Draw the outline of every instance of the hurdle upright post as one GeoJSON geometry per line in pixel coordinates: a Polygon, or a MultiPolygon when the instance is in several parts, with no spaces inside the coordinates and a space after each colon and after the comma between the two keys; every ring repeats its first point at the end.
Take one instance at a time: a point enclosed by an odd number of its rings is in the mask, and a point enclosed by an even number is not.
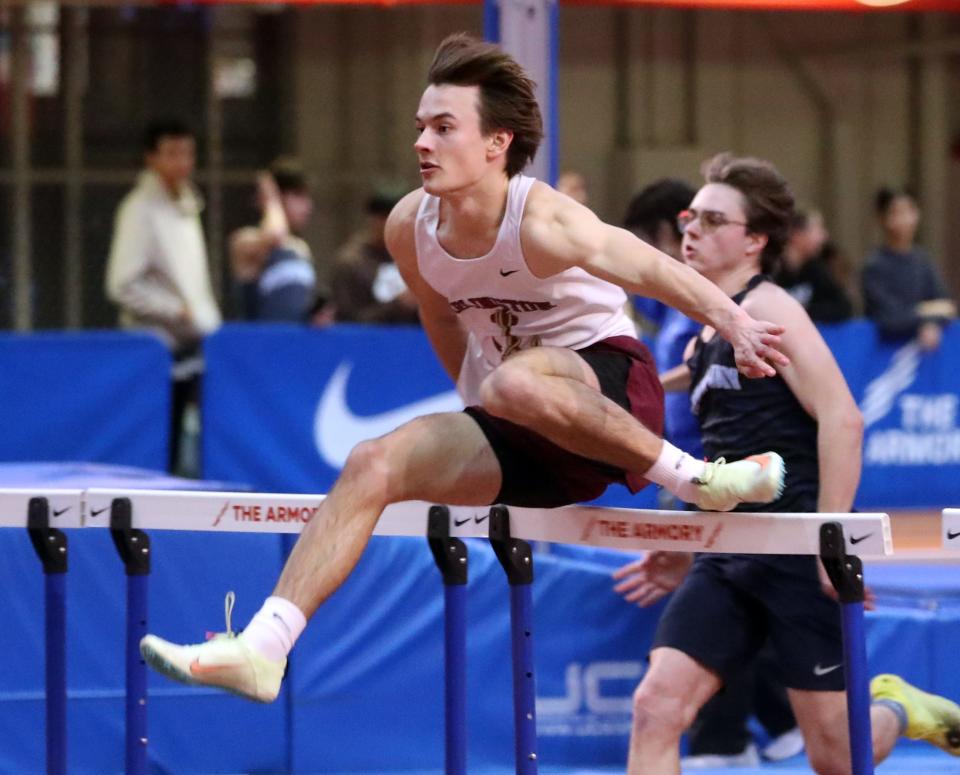
{"type": "Polygon", "coordinates": [[[865,595],[862,563],[859,557],[847,554],[842,524],[829,521],[820,527],[820,557],[831,581],[838,594],[842,612],[842,621],[845,677],[848,706],[848,723],[851,755],[852,775],[874,775],[870,708],[869,681],[867,665],[864,618],[864,603],[865,595]]]}
{"type": "Polygon", "coordinates": [[[66,723],[66,654],[65,637],[66,615],[65,597],[67,564],[67,538],[61,530],[50,527],[50,508],[48,498],[36,497],[28,501],[27,528],[32,545],[43,566],[45,582],[45,635],[46,753],[47,775],[65,775],[67,770],[66,723]]]}
{"type": "Polygon", "coordinates": [[[147,669],[139,651],[139,642],[147,633],[148,597],[148,582],[150,570],[150,538],[144,531],[132,528],[132,506],[130,498],[114,498],[111,503],[110,524],[111,537],[125,567],[127,579],[126,676],[126,716],[125,769],[126,775],[147,775],[147,669]]]}
{"type": "Polygon", "coordinates": [[[468,575],[468,559],[466,545],[462,540],[450,537],[450,511],[446,506],[434,505],[428,511],[428,543],[444,583],[444,642],[445,710],[445,775],[466,775],[467,748],[466,743],[466,595],[468,575]]]}
{"type": "Polygon", "coordinates": [[[529,542],[511,537],[509,512],[505,506],[493,506],[490,513],[489,539],[496,555],[506,573],[510,589],[515,743],[516,775],[536,775],[538,769],[535,704],[536,698],[532,639],[533,623],[532,611],[533,553],[529,542]]]}

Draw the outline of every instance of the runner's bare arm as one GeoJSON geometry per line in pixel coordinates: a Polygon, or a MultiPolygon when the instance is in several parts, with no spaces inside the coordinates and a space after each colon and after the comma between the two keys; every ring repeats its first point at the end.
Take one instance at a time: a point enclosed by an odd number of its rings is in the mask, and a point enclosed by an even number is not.
{"type": "Polygon", "coordinates": [[[692,357],[694,350],[696,341],[698,337],[692,337],[685,346],[681,363],[674,367],[665,371],[660,374],[660,380],[665,392],[675,392],[686,391],[691,387],[692,377],[687,361],[692,357]]]}
{"type": "Polygon", "coordinates": [[[386,245],[398,268],[407,286],[418,302],[421,322],[441,363],[454,382],[457,381],[466,349],[466,334],[446,299],[431,287],[423,278],[418,269],[414,232],[417,210],[423,195],[422,189],[407,195],[395,206],[388,219],[385,232],[386,245]]]}
{"type": "Polygon", "coordinates": [[[803,407],[818,423],[817,443],[819,475],[818,510],[822,512],[848,512],[852,507],[861,473],[861,453],[863,433],[862,417],[843,375],[827,345],[801,305],[782,289],[771,284],[762,284],[745,299],[744,305],[751,313],[780,322],[787,329],[782,339],[783,348],[790,358],[790,365],[777,369],[803,407]]]}
{"type": "Polygon", "coordinates": [[[687,390],[690,386],[691,378],[690,370],[686,364],[682,363],[666,371],[662,372],[659,376],[661,384],[665,392],[679,392],[687,390]]]}
{"type": "Polygon", "coordinates": [[[289,224],[282,204],[280,192],[271,173],[265,171],[258,174],[257,180],[258,196],[263,215],[258,226],[241,228],[231,234],[229,241],[229,252],[231,268],[236,279],[249,282],[259,276],[266,258],[270,251],[279,245],[290,233],[289,224]]]}
{"type": "Polygon", "coordinates": [[[753,319],[711,282],[692,269],[662,253],[625,230],[603,223],[592,211],[538,182],[529,194],[521,228],[521,243],[528,266],[536,276],[546,277],[573,267],[579,267],[630,292],[658,299],[696,320],[712,326],[733,345],[738,367],[747,377],[774,376],[774,365],[786,365],[789,361],[778,349],[782,326],[753,319]]]}

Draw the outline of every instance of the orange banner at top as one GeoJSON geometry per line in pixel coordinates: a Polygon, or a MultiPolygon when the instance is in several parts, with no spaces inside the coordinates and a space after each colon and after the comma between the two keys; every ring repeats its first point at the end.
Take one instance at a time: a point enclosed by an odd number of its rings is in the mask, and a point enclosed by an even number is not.
{"type": "MultiPolygon", "coordinates": [[[[882,11],[947,11],[960,12],[960,0],[560,0],[561,4],[592,5],[609,5],[727,10],[823,11],[875,12],[882,11]]],[[[384,6],[430,4],[478,4],[483,0],[275,0],[272,4],[280,5],[377,5],[384,6]]],[[[200,0],[200,2],[231,4],[271,4],[262,0],[200,0]]],[[[165,0],[170,3],[179,3],[183,0],[165,0]]]]}

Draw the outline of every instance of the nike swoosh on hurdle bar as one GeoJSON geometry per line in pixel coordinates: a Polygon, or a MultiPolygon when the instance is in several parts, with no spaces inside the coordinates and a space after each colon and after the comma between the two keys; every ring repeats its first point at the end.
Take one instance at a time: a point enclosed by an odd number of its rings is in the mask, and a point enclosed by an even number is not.
{"type": "Polygon", "coordinates": [[[873,535],[873,532],[860,536],[851,536],[850,541],[851,545],[855,545],[865,540],[873,535]]]}
{"type": "Polygon", "coordinates": [[[960,536],[960,531],[948,531],[947,534],[947,539],[949,540],[953,540],[960,536]]]}

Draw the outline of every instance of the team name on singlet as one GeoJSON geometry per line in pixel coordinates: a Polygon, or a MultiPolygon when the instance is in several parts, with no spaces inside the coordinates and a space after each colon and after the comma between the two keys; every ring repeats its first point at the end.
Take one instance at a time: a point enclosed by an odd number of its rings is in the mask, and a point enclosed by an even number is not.
{"type": "Polygon", "coordinates": [[[546,301],[530,301],[488,297],[473,297],[475,298],[462,299],[450,302],[450,307],[458,314],[471,309],[490,309],[503,308],[513,312],[529,312],[546,311],[556,308],[556,304],[546,301]]]}

